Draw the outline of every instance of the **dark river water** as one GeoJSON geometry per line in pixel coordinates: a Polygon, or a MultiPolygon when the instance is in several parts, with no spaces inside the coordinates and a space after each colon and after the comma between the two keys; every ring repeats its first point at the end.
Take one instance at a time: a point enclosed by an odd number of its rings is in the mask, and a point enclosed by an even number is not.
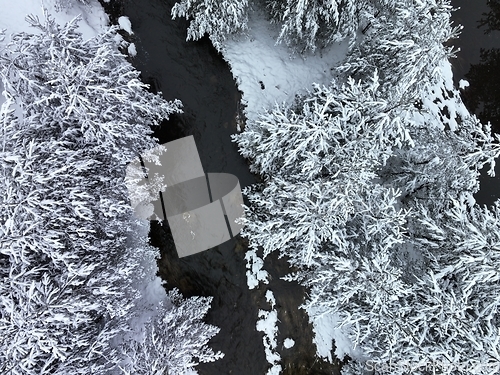
{"type": "MultiPolygon", "coordinates": [[[[186,296],[200,295],[213,297],[212,307],[207,317],[207,322],[218,326],[221,330],[211,341],[212,347],[225,353],[225,357],[217,362],[198,365],[200,375],[264,375],[269,367],[265,357],[262,336],[255,328],[259,308],[270,310],[263,295],[270,288],[276,296],[279,322],[278,350],[282,356],[283,375],[317,374],[339,374],[339,363],[329,364],[316,357],[311,328],[305,313],[297,308],[305,299],[305,290],[297,284],[279,280],[289,271],[286,260],[269,257],[265,267],[271,275],[270,284],[257,290],[248,290],[246,283],[245,252],[247,248],[245,241],[238,237],[213,249],[181,259],[177,258],[169,228],[153,221],[150,235],[152,244],[161,249],[160,276],[168,282],[168,288],[178,288],[186,296]],[[292,349],[284,349],[282,343],[286,337],[292,337],[296,343],[292,349]]],[[[105,5],[115,24],[117,16],[125,15],[130,18],[134,34],[131,40],[136,44],[138,55],[131,61],[142,74],[142,79],[152,85],[153,90],[161,91],[166,100],[179,99],[184,103],[184,113],[173,117],[154,133],[163,143],[189,135],[194,135],[205,172],[228,172],[237,176],[243,188],[257,181],[229,137],[235,132],[240,96],[228,66],[206,38],[197,42],[185,42],[187,23],[185,19],[171,21],[170,10],[175,0],[116,0],[105,5]]],[[[499,31],[485,36],[484,29],[477,29],[477,23],[488,9],[486,0],[454,0],[453,5],[462,7],[454,16],[455,21],[465,26],[461,39],[453,43],[462,49],[453,63],[456,81],[465,77],[472,85],[463,93],[467,104],[484,120],[491,120],[499,131],[497,119],[488,112],[488,119],[484,115],[484,105],[476,93],[492,78],[500,76],[500,63],[496,75],[490,66],[482,81],[480,73],[471,78],[467,76],[472,64],[481,65],[480,48],[490,49],[500,46],[499,31]]],[[[481,191],[476,198],[479,203],[490,203],[498,196],[499,178],[493,179],[484,176],[481,181],[481,191]]],[[[490,87],[493,93],[500,82],[492,81],[497,85],[490,87]]]]}
{"type": "MultiPolygon", "coordinates": [[[[259,309],[270,310],[264,296],[267,289],[272,290],[276,298],[279,322],[278,349],[282,358],[283,375],[313,374],[322,375],[339,373],[339,366],[330,364],[316,357],[316,349],[312,341],[312,328],[304,311],[297,308],[305,299],[305,290],[298,284],[279,279],[289,272],[287,260],[269,256],[265,267],[271,275],[270,283],[257,290],[249,290],[246,283],[246,262],[244,258],[247,247],[246,242],[238,237],[202,253],[179,259],[167,224],[163,226],[153,221],[150,234],[151,243],[161,249],[161,258],[159,262],[160,276],[167,281],[167,288],[177,288],[186,296],[213,296],[213,302],[206,321],[220,327],[220,331],[210,342],[212,349],[226,353],[224,358],[212,363],[200,364],[197,368],[201,375],[233,374],[238,375],[264,375],[269,367],[266,359],[262,341],[263,333],[255,330],[259,309]],[[283,349],[283,340],[288,337],[296,341],[292,349],[283,349]]],[[[168,100],[178,99],[182,100],[184,113],[174,116],[154,132],[161,144],[188,135],[194,136],[205,172],[224,172],[236,175],[242,187],[258,182],[251,173],[245,160],[238,154],[236,145],[231,142],[230,135],[236,132],[236,123],[239,110],[240,95],[228,66],[206,38],[197,42],[185,42],[187,22],[183,19],[173,21],[170,15],[174,0],[128,0],[116,1],[104,5],[115,24],[117,16],[125,15],[130,18],[134,35],[131,39],[136,45],[138,53],[131,63],[142,73],[143,81],[151,84],[154,91],[161,91],[164,98],[168,100]]]]}
{"type": "MultiPolygon", "coordinates": [[[[490,121],[495,132],[500,133],[500,30],[493,30],[487,34],[488,24],[481,26],[481,20],[491,20],[500,26],[500,1],[496,0],[491,1],[485,0],[451,0],[453,6],[459,8],[453,15],[454,23],[464,25],[460,38],[452,43],[461,49],[457,54],[457,59],[452,60],[454,76],[456,83],[461,79],[467,79],[471,85],[462,92],[462,96],[466,105],[470,111],[475,113],[483,123],[490,121]],[[495,7],[490,5],[498,4],[496,14],[495,7]]],[[[483,173],[480,178],[481,190],[476,196],[477,202],[481,204],[491,204],[500,197],[500,160],[496,167],[496,177],[492,178],[483,173]]]]}

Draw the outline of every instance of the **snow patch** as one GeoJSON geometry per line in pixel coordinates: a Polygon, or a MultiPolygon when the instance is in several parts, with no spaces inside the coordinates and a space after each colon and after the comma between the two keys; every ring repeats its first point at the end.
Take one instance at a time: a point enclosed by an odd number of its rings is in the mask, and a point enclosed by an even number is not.
{"type": "MultiPolygon", "coordinates": [[[[276,309],[272,309],[271,311],[259,310],[258,315],[260,319],[257,321],[256,326],[257,331],[264,332],[263,342],[267,361],[271,366],[265,375],[279,375],[282,370],[282,368],[280,364],[281,356],[276,350],[277,345],[277,341],[276,337],[278,332],[277,324],[278,320],[276,309]]],[[[268,290],[266,293],[266,300],[274,307],[276,301],[272,291],[268,290]]]]}
{"type": "Polygon", "coordinates": [[[469,87],[470,84],[469,83],[467,80],[461,79],[459,82],[459,88],[463,90],[468,87],[469,87]]]}
{"type": "Polygon", "coordinates": [[[259,280],[266,284],[268,284],[268,279],[269,275],[267,271],[262,270],[264,263],[262,259],[256,255],[256,251],[252,250],[245,253],[245,259],[247,262],[246,269],[247,267],[246,277],[247,275],[247,284],[249,289],[253,289],[259,285],[259,280]]]}
{"type": "MultiPolygon", "coordinates": [[[[29,26],[25,19],[27,15],[32,14],[36,16],[43,22],[43,7],[45,7],[50,15],[55,18],[56,22],[62,25],[70,21],[79,15],[82,17],[78,30],[82,33],[84,39],[87,40],[106,30],[109,20],[98,0],[88,0],[88,6],[75,1],[68,7],[59,8],[57,0],[17,0],[14,7],[11,0],[0,0],[0,29],[6,29],[6,35],[23,32],[34,33],[39,33],[40,31],[29,26]]],[[[9,42],[11,38],[7,38],[0,44],[9,42]]]]}
{"type": "Polygon", "coordinates": [[[424,106],[428,111],[417,114],[418,118],[413,119],[418,123],[423,123],[426,121],[432,124],[436,123],[443,124],[442,129],[447,125],[453,132],[460,128],[458,118],[469,118],[470,114],[462,100],[459,91],[454,87],[451,63],[447,60],[443,60],[439,66],[440,71],[443,79],[438,79],[435,84],[430,87],[423,95],[422,102],[424,106]],[[435,119],[437,117],[443,121],[436,122],[435,119]],[[447,112],[447,114],[442,114],[447,112]]]}
{"type": "Polygon", "coordinates": [[[327,84],[333,79],[333,69],[347,54],[348,42],[334,44],[314,54],[310,53],[298,56],[292,54],[291,50],[284,45],[276,45],[276,41],[280,31],[279,25],[269,23],[268,16],[260,9],[249,9],[248,35],[238,35],[224,41],[223,53],[224,57],[229,64],[240,89],[243,93],[242,102],[246,105],[245,112],[248,120],[255,120],[258,113],[267,108],[273,107],[276,102],[280,103],[285,102],[289,103],[293,102],[296,93],[303,93],[307,89],[312,88],[312,83],[327,84]]]}
{"type": "Polygon", "coordinates": [[[333,363],[332,352],[334,342],[336,348],[334,353],[337,359],[343,360],[346,355],[354,359],[362,359],[364,358],[363,354],[359,348],[353,349],[353,345],[351,341],[344,330],[349,328],[345,326],[341,327],[338,314],[328,313],[319,313],[317,308],[308,308],[307,311],[312,323],[315,336],[313,340],[317,348],[317,355],[326,359],[331,363],[333,363]]]}
{"type": "Polygon", "coordinates": [[[138,54],[137,53],[136,47],[134,43],[130,43],[128,47],[128,53],[130,56],[134,57],[138,54]]]}
{"type": "Polygon", "coordinates": [[[266,300],[270,305],[273,310],[276,303],[276,301],[273,292],[271,290],[267,290],[269,291],[266,291],[266,295],[265,296],[266,300]]]}
{"type": "Polygon", "coordinates": [[[286,338],[284,341],[284,344],[283,344],[286,349],[289,349],[293,347],[295,343],[295,341],[294,340],[290,338],[286,338]]]}
{"type": "Polygon", "coordinates": [[[122,16],[118,18],[118,23],[121,29],[125,31],[130,35],[134,34],[133,33],[130,20],[129,19],[127,16],[122,16]]]}

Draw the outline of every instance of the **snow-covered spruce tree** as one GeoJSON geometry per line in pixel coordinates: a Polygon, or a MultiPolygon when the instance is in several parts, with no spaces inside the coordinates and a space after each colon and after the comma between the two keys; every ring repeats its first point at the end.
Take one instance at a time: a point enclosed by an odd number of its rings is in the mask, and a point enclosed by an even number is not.
{"type": "Polygon", "coordinates": [[[191,21],[187,31],[187,40],[197,40],[207,34],[215,47],[220,51],[222,48],[222,42],[226,39],[227,35],[247,29],[248,15],[247,16],[248,0],[182,0],[173,6],[172,11],[172,18],[183,17],[191,21]]]}
{"type": "Polygon", "coordinates": [[[251,204],[246,213],[246,225],[241,234],[249,238],[250,248],[262,247],[265,255],[276,250],[289,257],[291,264],[298,267],[299,271],[288,279],[296,279],[311,289],[306,307],[315,309],[318,316],[324,313],[337,313],[347,325],[354,318],[362,328],[380,326],[391,327],[398,323],[387,316],[386,311],[400,308],[398,299],[412,293],[412,286],[402,279],[402,271],[394,261],[394,248],[405,241],[404,235],[407,212],[401,209],[398,200],[399,192],[382,185],[376,174],[377,169],[391,153],[393,145],[412,144],[408,129],[411,124],[379,96],[377,75],[365,83],[351,80],[345,85],[318,86],[295,107],[279,107],[261,116],[257,123],[248,123],[245,132],[234,137],[242,153],[250,159],[253,170],[262,173],[266,182],[245,192],[251,204]],[[375,314],[382,316],[381,320],[371,319],[375,314]]]}
{"type": "MultiPolygon", "coordinates": [[[[124,181],[126,166],[138,154],[155,146],[150,127],[179,109],[180,102],[168,102],[148,92],[138,78],[139,74],[117,50],[116,27],[85,42],[76,30],[78,18],[61,27],[47,15],[44,23],[33,17],[26,18],[37,32],[16,34],[0,55],[0,72],[6,96],[0,115],[0,136],[2,147],[0,151],[0,207],[0,373],[5,374],[104,374],[120,371],[115,367],[127,357],[116,341],[131,329],[128,325],[129,317],[141,315],[142,305],[135,305],[140,295],[137,286],[143,277],[150,280],[156,269],[154,251],[148,244],[147,232],[134,235],[135,224],[124,181]]],[[[205,345],[215,331],[214,327],[204,325],[200,320],[210,301],[190,300],[183,302],[174,296],[178,306],[193,306],[192,318],[185,309],[176,309],[167,297],[164,305],[157,308],[157,316],[164,316],[165,325],[157,329],[157,347],[148,350],[152,358],[157,352],[159,364],[175,364],[180,356],[187,364],[195,357],[202,361],[217,358],[205,345]],[[199,332],[197,346],[191,346],[192,335],[181,336],[190,327],[199,332]],[[183,349],[169,357],[156,349],[171,346],[183,349]]],[[[168,374],[182,373],[175,367],[168,374]]]]}
{"type": "Polygon", "coordinates": [[[454,50],[452,46],[444,46],[449,40],[458,36],[459,27],[452,27],[450,20],[452,8],[448,0],[393,0],[391,5],[377,7],[377,11],[364,11],[364,18],[370,26],[364,35],[350,52],[346,61],[339,69],[356,78],[370,76],[375,68],[380,74],[380,83],[383,87],[381,91],[393,96],[391,100],[395,105],[406,100],[409,104],[415,98],[415,94],[426,88],[439,77],[439,66],[443,61],[453,56],[454,50]]]}
{"type": "Polygon", "coordinates": [[[379,234],[388,247],[401,241],[403,236],[399,229],[404,221],[405,214],[394,208],[394,199],[399,193],[376,183],[375,167],[391,155],[391,145],[411,142],[404,120],[392,113],[387,102],[377,99],[378,79],[376,74],[371,81],[365,83],[350,81],[343,86],[333,84],[329,87],[316,86],[313,92],[296,106],[279,106],[261,116],[255,123],[250,122],[243,133],[234,136],[242,155],[251,160],[251,170],[264,175],[266,184],[247,189],[246,193],[252,205],[248,208],[246,226],[241,233],[249,238],[251,248],[263,247],[265,255],[281,248],[291,259],[292,263],[298,266],[314,264],[314,258],[325,249],[326,244],[331,243],[338,247],[340,252],[351,251],[352,234],[360,230],[357,226],[368,220],[370,229],[366,235],[375,238],[379,234]],[[377,224],[376,217],[384,219],[377,224]]]}
{"type": "Polygon", "coordinates": [[[274,21],[281,24],[281,30],[278,38],[278,42],[284,42],[288,45],[301,51],[308,50],[314,51],[317,47],[323,47],[331,43],[345,39],[347,37],[354,38],[360,22],[360,9],[366,5],[366,1],[345,0],[269,0],[266,2],[271,16],[274,21]]]}
{"type": "Polygon", "coordinates": [[[428,263],[428,269],[418,282],[415,309],[406,325],[410,330],[413,342],[411,346],[415,351],[420,350],[422,354],[442,363],[452,363],[451,371],[442,373],[465,374],[471,373],[484,374],[498,373],[500,366],[500,270],[500,201],[491,208],[472,206],[467,202],[454,200],[449,210],[440,217],[428,217],[429,212],[424,209],[420,210],[420,221],[426,233],[415,242],[415,246],[419,247],[428,263]]]}
{"type": "Polygon", "coordinates": [[[186,300],[175,290],[170,292],[168,296],[174,307],[166,311],[164,315],[154,317],[147,322],[141,340],[134,339],[123,342],[123,349],[129,359],[119,366],[123,374],[138,375],[163,374],[184,374],[187,370],[192,369],[200,362],[211,362],[222,357],[221,353],[214,354],[206,344],[219,330],[216,326],[209,326],[202,321],[209,309],[211,298],[199,297],[192,297],[186,300]]]}
{"type": "Polygon", "coordinates": [[[371,21],[384,12],[393,12],[398,0],[266,0],[266,4],[273,21],[281,25],[281,30],[277,42],[284,42],[291,47],[300,51],[313,50],[324,47],[331,43],[349,38],[352,44],[357,37],[371,27],[371,21]]]}

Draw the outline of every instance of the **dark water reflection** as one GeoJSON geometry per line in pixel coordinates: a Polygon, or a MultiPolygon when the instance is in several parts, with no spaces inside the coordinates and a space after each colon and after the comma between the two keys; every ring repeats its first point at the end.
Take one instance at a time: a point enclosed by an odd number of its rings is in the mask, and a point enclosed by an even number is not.
{"type": "MultiPolygon", "coordinates": [[[[317,358],[312,340],[312,330],[304,311],[297,308],[305,299],[305,290],[297,284],[279,280],[289,271],[286,260],[270,257],[266,265],[272,279],[269,285],[250,292],[246,284],[246,264],[244,257],[247,247],[245,241],[238,237],[213,249],[181,259],[177,257],[168,225],[153,222],[150,235],[151,243],[161,249],[160,276],[168,282],[167,288],[177,287],[186,296],[201,295],[214,297],[206,322],[219,326],[222,331],[211,340],[212,347],[225,353],[223,360],[197,366],[201,375],[219,375],[223,374],[254,375],[265,374],[269,366],[266,360],[262,339],[263,334],[255,329],[259,308],[270,310],[264,296],[267,287],[274,292],[277,302],[279,323],[278,350],[282,355],[283,375],[313,374],[317,375],[338,374],[339,365],[331,365],[317,358]],[[296,345],[287,351],[282,344],[286,337],[294,338],[296,345]]],[[[171,21],[170,10],[175,0],[127,0],[115,1],[105,5],[114,18],[123,14],[130,18],[135,35],[131,39],[136,45],[138,54],[131,63],[142,72],[143,81],[151,84],[154,90],[161,91],[167,100],[180,99],[184,105],[184,113],[173,117],[155,132],[161,144],[188,135],[194,136],[205,172],[225,172],[238,176],[242,188],[256,182],[245,161],[238,153],[235,145],[230,141],[230,134],[236,132],[236,116],[239,110],[240,96],[229,68],[207,39],[196,42],[185,42],[187,23],[184,19],[171,21]]]]}
{"type": "MultiPolygon", "coordinates": [[[[461,92],[464,102],[470,111],[476,114],[483,123],[490,121],[495,132],[500,133],[500,31],[496,28],[500,27],[500,0],[451,0],[453,7],[461,7],[452,15],[456,24],[462,24],[464,28],[459,39],[454,41],[454,45],[460,48],[456,60],[452,61],[455,80],[457,84],[460,79],[467,79],[471,86],[461,92]]],[[[481,190],[476,196],[477,202],[481,204],[492,204],[495,200],[500,198],[500,161],[496,167],[496,178],[491,178],[483,171],[480,178],[481,190]]]]}

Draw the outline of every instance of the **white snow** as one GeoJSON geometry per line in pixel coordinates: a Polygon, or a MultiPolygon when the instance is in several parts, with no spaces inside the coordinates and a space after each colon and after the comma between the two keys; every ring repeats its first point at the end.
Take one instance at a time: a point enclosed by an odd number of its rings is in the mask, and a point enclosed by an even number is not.
{"type": "Polygon", "coordinates": [[[267,302],[270,304],[272,309],[273,309],[276,303],[276,301],[273,292],[271,290],[267,290],[266,293],[265,297],[267,302]]]}
{"type": "MultiPolygon", "coordinates": [[[[140,298],[135,301],[136,305],[141,307],[140,313],[129,317],[129,324],[131,331],[120,339],[127,340],[133,339],[139,342],[143,339],[145,324],[150,320],[154,320],[161,311],[161,306],[168,307],[170,304],[164,286],[164,281],[157,275],[158,269],[154,248],[144,249],[144,255],[142,258],[141,268],[145,270],[145,277],[135,279],[133,286],[140,294],[140,298]]],[[[147,237],[150,229],[150,220],[136,219],[133,230],[127,240],[128,247],[139,247],[135,242],[139,238],[143,238],[147,237]]]]}
{"type": "MultiPolygon", "coordinates": [[[[263,342],[268,363],[272,365],[272,367],[276,366],[281,359],[280,355],[275,351],[277,344],[276,338],[278,331],[278,329],[276,325],[278,320],[276,310],[267,311],[263,310],[259,310],[258,316],[262,319],[257,321],[256,327],[257,331],[264,332],[263,342]]],[[[280,367],[281,371],[281,366],[277,365],[280,367]]]]}
{"type": "Polygon", "coordinates": [[[309,316],[318,316],[310,322],[313,324],[313,331],[315,335],[313,341],[317,348],[317,355],[326,359],[331,363],[333,363],[332,353],[333,343],[335,343],[336,349],[334,354],[338,359],[343,360],[346,354],[355,359],[361,359],[364,357],[359,348],[353,349],[353,345],[351,341],[343,330],[346,328],[340,327],[340,321],[338,315],[330,313],[317,314],[317,308],[308,308],[307,312],[309,316]]]}
{"type": "Polygon", "coordinates": [[[268,279],[269,275],[267,271],[262,270],[264,263],[262,259],[256,255],[256,251],[252,251],[248,251],[245,255],[245,259],[247,262],[246,269],[247,267],[246,277],[247,275],[247,284],[249,289],[253,289],[259,285],[259,280],[268,285],[268,279]]]}
{"type": "Polygon", "coordinates": [[[347,51],[348,43],[335,44],[313,54],[307,54],[303,56],[292,56],[290,49],[284,45],[275,45],[279,30],[279,26],[271,24],[261,9],[249,9],[248,35],[240,35],[227,40],[224,45],[223,52],[224,57],[228,62],[240,89],[243,93],[242,103],[247,106],[245,112],[248,119],[254,120],[259,112],[266,108],[274,106],[275,102],[293,102],[296,93],[312,88],[312,83],[326,84],[330,82],[333,76],[333,69],[337,63],[344,58],[347,51]]]}
{"type": "Polygon", "coordinates": [[[277,324],[278,320],[277,311],[273,308],[276,302],[273,292],[269,289],[266,293],[266,301],[270,304],[272,309],[271,311],[259,310],[258,315],[260,319],[257,321],[256,326],[257,331],[264,332],[263,342],[267,361],[271,366],[265,375],[279,375],[282,370],[282,368],[279,362],[281,358],[280,354],[276,351],[277,343],[276,337],[278,332],[277,324]]]}
{"type": "Polygon", "coordinates": [[[131,25],[131,23],[128,17],[124,16],[122,16],[118,18],[118,23],[121,29],[126,31],[129,35],[132,35],[133,33],[131,25]]]}
{"type": "Polygon", "coordinates": [[[137,55],[137,52],[136,47],[134,43],[130,43],[128,47],[128,54],[133,57],[137,55]]]}
{"type": "Polygon", "coordinates": [[[282,369],[281,365],[274,365],[267,371],[266,375],[279,375],[281,373],[282,369]]]}
{"type": "Polygon", "coordinates": [[[447,60],[443,60],[439,66],[443,79],[438,79],[434,85],[425,94],[422,99],[424,105],[430,112],[415,113],[414,122],[421,124],[427,119],[430,123],[435,123],[434,119],[439,116],[442,120],[442,124],[447,125],[453,132],[460,127],[457,121],[457,117],[466,118],[470,116],[470,114],[462,100],[459,91],[454,87],[451,63],[447,60]],[[441,116],[439,115],[445,107],[448,111],[450,116],[441,116]],[[452,93],[451,97],[448,93],[452,93]]]}
{"type": "MultiPolygon", "coordinates": [[[[105,30],[108,23],[108,17],[97,0],[89,0],[89,5],[82,4],[76,1],[70,6],[57,11],[56,0],[15,0],[15,6],[11,0],[0,0],[0,29],[7,29],[6,34],[8,37],[11,33],[17,33],[25,31],[33,33],[38,31],[30,26],[25,20],[26,15],[31,14],[38,16],[41,21],[43,20],[43,11],[42,4],[47,10],[56,20],[60,25],[70,21],[81,13],[82,19],[79,25],[79,30],[82,34],[84,39],[88,39],[105,30]]],[[[8,43],[11,38],[7,37],[3,43],[8,43]]]]}
{"type": "Polygon", "coordinates": [[[295,341],[294,340],[290,338],[286,338],[284,341],[284,344],[283,344],[286,349],[290,349],[291,348],[295,345],[295,341]]]}
{"type": "Polygon", "coordinates": [[[470,86],[469,82],[467,80],[461,79],[459,82],[459,88],[463,90],[464,89],[470,86]]]}

